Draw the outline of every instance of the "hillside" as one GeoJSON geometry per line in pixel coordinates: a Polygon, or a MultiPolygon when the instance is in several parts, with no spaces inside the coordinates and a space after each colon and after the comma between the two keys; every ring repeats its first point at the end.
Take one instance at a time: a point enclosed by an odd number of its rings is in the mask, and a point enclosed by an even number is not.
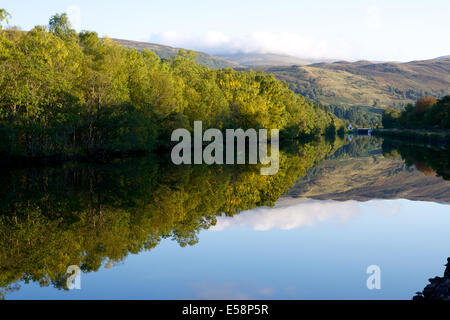
{"type": "MultiPolygon", "coordinates": [[[[383,63],[375,63],[368,61],[349,62],[345,61],[327,62],[319,62],[309,59],[302,59],[291,56],[279,54],[241,53],[213,56],[199,51],[197,61],[202,64],[215,69],[228,68],[242,69],[251,68],[262,70],[275,75],[279,78],[289,83],[292,90],[313,100],[326,104],[342,106],[357,106],[375,108],[367,111],[379,114],[378,110],[388,107],[399,107],[412,102],[425,95],[440,97],[450,93],[450,59],[447,55],[435,59],[402,63],[387,62],[383,63]]],[[[175,55],[180,48],[150,43],[119,39],[113,39],[128,48],[135,48],[139,50],[148,49],[165,59],[175,55]]]]}
{"type": "MultiPolygon", "coordinates": [[[[198,62],[214,69],[227,68],[252,68],[280,66],[303,65],[309,65],[315,63],[324,62],[325,60],[302,59],[293,56],[271,53],[242,53],[228,54],[210,55],[202,52],[198,52],[198,62]]],[[[170,46],[158,44],[113,38],[113,40],[128,48],[134,48],[140,50],[148,49],[152,51],[162,58],[167,59],[172,56],[176,55],[181,48],[175,48],[170,46]]],[[[334,60],[326,60],[328,62],[332,62],[334,60]]],[[[189,48],[185,48],[184,49],[189,50],[189,48]]]]}
{"type": "Polygon", "coordinates": [[[320,63],[304,66],[293,66],[265,67],[261,69],[274,74],[279,78],[288,82],[294,91],[322,103],[329,104],[383,108],[390,106],[399,107],[405,104],[410,103],[425,95],[440,97],[450,93],[450,59],[444,58],[404,63],[374,63],[367,61],[350,62],[342,61],[331,63],[320,63]]]}
{"type": "MultiPolygon", "coordinates": [[[[164,45],[150,43],[119,39],[111,39],[128,48],[134,48],[140,51],[146,49],[150,50],[158,55],[160,58],[167,59],[173,56],[175,56],[180,49],[164,45]]],[[[233,62],[220,57],[212,56],[202,52],[198,52],[197,62],[204,65],[214,69],[231,68],[236,68],[241,66],[237,63],[233,62]]]]}
{"type": "Polygon", "coordinates": [[[302,59],[288,55],[267,53],[236,53],[234,54],[230,54],[218,55],[221,57],[245,67],[252,68],[266,66],[281,66],[302,65],[306,65],[318,62],[310,59],[302,59]]]}

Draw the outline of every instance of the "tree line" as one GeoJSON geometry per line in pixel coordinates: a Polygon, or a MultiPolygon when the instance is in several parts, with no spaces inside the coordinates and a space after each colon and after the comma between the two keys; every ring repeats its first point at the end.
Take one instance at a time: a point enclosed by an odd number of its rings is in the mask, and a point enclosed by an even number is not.
{"type": "Polygon", "coordinates": [[[415,104],[409,104],[401,111],[389,108],[384,111],[382,118],[382,123],[384,128],[389,128],[430,129],[450,129],[450,96],[448,95],[440,99],[429,97],[419,98],[415,104]]]}
{"type": "MultiPolygon", "coordinates": [[[[202,120],[205,127],[224,128],[255,128],[280,129],[282,138],[297,138],[335,132],[337,128],[342,127],[342,122],[332,114],[323,110],[315,103],[289,90],[287,84],[278,80],[274,76],[254,71],[236,71],[231,69],[213,70],[195,62],[195,52],[180,50],[177,55],[169,59],[161,59],[151,51],[128,49],[107,38],[100,38],[95,32],[85,31],[77,33],[71,27],[66,14],[57,14],[50,19],[48,26],[36,26],[27,33],[11,27],[0,30],[0,154],[4,157],[36,157],[89,155],[119,152],[151,151],[168,143],[172,131],[177,128],[192,129],[194,120],[202,120]]],[[[2,22],[9,16],[3,9],[0,15],[2,22]]]]}

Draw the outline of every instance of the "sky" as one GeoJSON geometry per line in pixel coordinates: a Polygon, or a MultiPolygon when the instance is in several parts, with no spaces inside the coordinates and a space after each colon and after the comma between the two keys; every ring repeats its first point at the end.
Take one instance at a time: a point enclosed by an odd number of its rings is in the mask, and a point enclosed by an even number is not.
{"type": "Polygon", "coordinates": [[[151,42],[201,51],[212,54],[226,54],[242,52],[275,53],[292,55],[300,58],[387,61],[406,61],[428,59],[450,54],[450,42],[448,38],[450,31],[450,0],[407,0],[387,1],[344,0],[340,1],[324,0],[307,1],[299,0],[279,0],[275,1],[257,0],[234,0],[222,1],[206,0],[186,1],[182,0],[160,1],[129,0],[125,1],[103,0],[52,0],[30,1],[20,0],[2,0],[0,8],[5,8],[12,16],[10,23],[27,31],[36,25],[45,25],[53,14],[67,12],[75,29],[95,31],[101,36],[151,42]]]}

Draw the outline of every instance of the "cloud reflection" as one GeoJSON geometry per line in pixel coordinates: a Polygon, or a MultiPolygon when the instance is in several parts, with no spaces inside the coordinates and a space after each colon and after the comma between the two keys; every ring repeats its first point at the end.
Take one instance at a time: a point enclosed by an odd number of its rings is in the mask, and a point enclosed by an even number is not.
{"type": "Polygon", "coordinates": [[[273,208],[267,207],[262,207],[251,210],[245,211],[233,217],[222,216],[217,219],[217,225],[210,229],[215,231],[238,227],[247,227],[252,229],[261,231],[273,229],[291,230],[299,227],[312,226],[325,221],[333,219],[337,219],[340,221],[345,221],[359,214],[361,210],[360,206],[357,201],[347,201],[343,202],[330,200],[318,200],[299,198],[281,198],[273,208]]]}

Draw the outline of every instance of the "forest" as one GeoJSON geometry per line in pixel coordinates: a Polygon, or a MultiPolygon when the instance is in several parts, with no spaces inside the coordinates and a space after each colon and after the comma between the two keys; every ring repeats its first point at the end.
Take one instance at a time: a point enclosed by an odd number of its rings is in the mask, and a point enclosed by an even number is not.
{"type": "Polygon", "coordinates": [[[390,108],[386,109],[383,113],[382,120],[383,127],[387,129],[396,128],[421,129],[450,129],[450,96],[448,95],[440,99],[429,97],[419,98],[415,104],[409,104],[401,111],[390,108]]]}
{"type": "Polygon", "coordinates": [[[341,119],[345,122],[359,127],[366,128],[373,128],[378,127],[381,123],[381,116],[383,112],[383,109],[370,107],[356,106],[329,105],[324,105],[323,107],[325,111],[331,112],[336,116],[341,119]]]}
{"type": "MultiPolygon", "coordinates": [[[[50,20],[48,26],[37,26],[26,32],[14,27],[0,29],[0,155],[5,159],[54,157],[61,158],[89,157],[94,155],[121,154],[150,151],[165,147],[170,141],[170,133],[177,128],[193,129],[194,120],[202,120],[205,127],[222,129],[229,128],[280,129],[282,139],[299,138],[335,132],[343,126],[343,122],[329,112],[324,111],[318,104],[292,92],[285,83],[261,71],[236,71],[232,69],[214,70],[195,62],[196,52],[180,50],[176,56],[164,60],[149,50],[128,49],[108,38],[100,38],[95,32],[85,31],[78,33],[72,29],[66,14],[56,14],[50,20]]],[[[9,15],[5,10],[0,9],[0,20],[4,25],[9,15]]]]}

